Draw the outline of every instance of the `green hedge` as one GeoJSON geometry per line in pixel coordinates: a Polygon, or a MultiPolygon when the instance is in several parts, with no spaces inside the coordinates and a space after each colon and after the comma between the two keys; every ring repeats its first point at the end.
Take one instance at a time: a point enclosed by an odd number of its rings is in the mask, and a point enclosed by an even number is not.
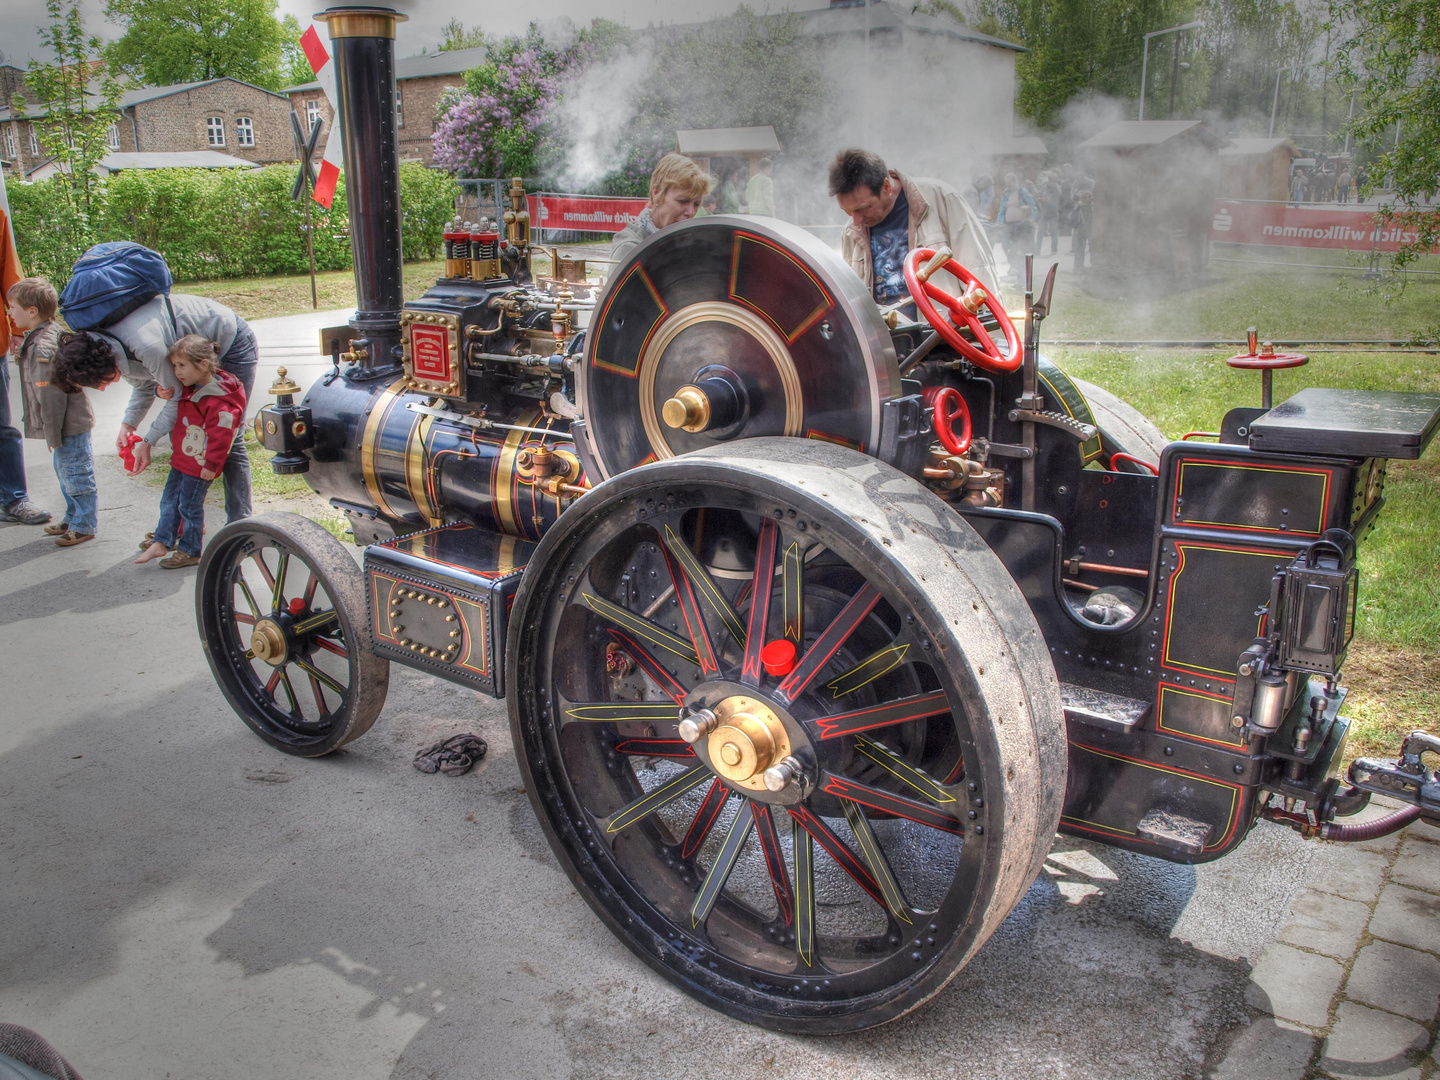
{"type": "MultiPolygon", "coordinates": [[[[77,229],[56,179],[34,184],[12,184],[9,192],[19,254],[27,273],[47,275],[59,288],[69,279],[71,266],[84,248],[66,238],[89,231],[94,242],[129,239],[162,252],[177,282],[308,272],[304,232],[304,207],[289,198],[297,166],[279,165],[257,170],[133,170],[115,174],[99,186],[92,229],[77,229]]],[[[452,217],[456,187],[451,175],[406,162],[400,168],[403,256],[407,261],[438,257],[444,223],[452,217]]],[[[316,269],[342,270],[352,265],[343,174],[330,212],[312,202],[316,269]]]]}

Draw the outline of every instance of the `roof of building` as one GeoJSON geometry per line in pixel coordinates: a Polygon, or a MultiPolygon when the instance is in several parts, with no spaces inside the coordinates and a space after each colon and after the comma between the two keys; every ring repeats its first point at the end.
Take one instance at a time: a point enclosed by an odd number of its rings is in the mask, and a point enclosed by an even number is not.
{"type": "MultiPolygon", "coordinates": [[[[156,87],[139,87],[123,92],[119,99],[118,108],[123,109],[146,102],[186,92],[219,83],[230,82],[283,99],[285,95],[276,93],[232,77],[225,76],[213,79],[156,87]]],[[[38,119],[48,116],[48,110],[41,106],[27,104],[24,119],[38,119]]],[[[12,110],[7,107],[0,110],[0,122],[20,118],[12,115],[12,110]]],[[[98,98],[93,81],[86,93],[93,98],[98,98]]]]}
{"type": "Polygon", "coordinates": [[[910,4],[892,4],[884,0],[832,0],[828,8],[795,12],[802,19],[801,32],[811,36],[829,36],[874,33],[912,32],[939,36],[991,46],[1017,52],[1027,52],[1026,47],[972,29],[950,17],[923,14],[912,9],[910,4]]]}
{"type": "Polygon", "coordinates": [[[1280,148],[1288,149],[1290,158],[1301,157],[1301,152],[1288,137],[1231,137],[1229,146],[1219,152],[1226,157],[1259,156],[1269,154],[1280,148]]]}
{"type": "Polygon", "coordinates": [[[680,154],[706,156],[739,156],[758,153],[764,154],[779,153],[780,145],[772,126],[763,126],[703,129],[685,129],[677,131],[677,146],[680,154]]]}
{"type": "Polygon", "coordinates": [[[1006,142],[996,144],[991,152],[996,156],[1045,156],[1048,152],[1048,148],[1042,139],[1033,135],[1013,136],[1006,142]]]}
{"type": "MultiPolygon", "coordinates": [[[[488,50],[484,46],[471,48],[419,54],[397,59],[395,65],[397,82],[411,79],[459,75],[484,63],[486,59],[488,50]]],[[[319,89],[318,80],[285,88],[283,92],[288,93],[319,89]]]]}
{"type": "Polygon", "coordinates": [[[1077,150],[1141,148],[1160,145],[1179,137],[1189,135],[1215,147],[1224,147],[1230,142],[1216,133],[1200,120],[1128,121],[1113,124],[1078,145],[1077,150]]]}

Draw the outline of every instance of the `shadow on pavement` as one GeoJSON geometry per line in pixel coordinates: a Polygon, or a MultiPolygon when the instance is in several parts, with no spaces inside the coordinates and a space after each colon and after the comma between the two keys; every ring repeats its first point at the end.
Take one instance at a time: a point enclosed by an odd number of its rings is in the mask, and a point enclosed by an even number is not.
{"type": "MultiPolygon", "coordinates": [[[[136,552],[132,547],[121,545],[122,559],[98,574],[76,569],[8,593],[0,610],[0,626],[65,612],[88,614],[160,600],[180,592],[193,592],[195,585],[195,569],[175,571],[161,569],[155,564],[136,566],[132,561],[136,552]]],[[[29,552],[38,545],[32,544],[0,555],[0,570],[8,568],[2,563],[29,552]]],[[[64,551],[47,538],[40,550],[26,558],[64,551]]]]}

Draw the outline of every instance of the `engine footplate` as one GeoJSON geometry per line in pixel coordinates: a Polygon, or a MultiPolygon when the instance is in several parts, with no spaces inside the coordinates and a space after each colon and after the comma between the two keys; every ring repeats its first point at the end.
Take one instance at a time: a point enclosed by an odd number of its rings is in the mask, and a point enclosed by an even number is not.
{"type": "Polygon", "coordinates": [[[453,524],[370,545],[365,552],[368,606],[374,653],[498,697],[504,696],[503,653],[510,604],[535,544],[462,524],[453,524]]]}

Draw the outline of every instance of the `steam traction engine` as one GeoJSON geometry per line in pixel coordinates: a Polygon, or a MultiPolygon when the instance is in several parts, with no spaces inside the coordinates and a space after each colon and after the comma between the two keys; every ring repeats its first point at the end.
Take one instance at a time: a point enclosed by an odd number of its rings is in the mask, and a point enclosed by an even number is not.
{"type": "Polygon", "coordinates": [[[1440,420],[1440,397],[1308,389],[1271,408],[1267,369],[1296,361],[1254,347],[1236,362],[1267,370],[1264,407],[1231,409],[1216,440],[1167,443],[1135,410],[1043,361],[1036,342],[1051,290],[1028,298],[1023,333],[946,252],[912,252],[905,271],[922,320],[883,315],[839,257],[801,230],[771,219],[714,217],[669,227],[643,244],[594,295],[580,270],[537,281],[519,183],[503,221],[451,234],[446,277],[419,299],[402,304],[392,91],[394,13],[369,8],[327,11],[339,84],[360,307],[328,373],[305,392],[282,378],[255,423],[279,470],[300,473],[350,519],[365,568],[315,522],[273,514],[226,526],[208,546],[196,588],[200,633],[219,684],[247,725],[286,753],[320,756],[365,733],[382,708],[392,660],[509,700],[514,745],[534,808],[563,867],[599,916],[643,961],[707,1004],[764,1026],[810,1033],[856,1029],[895,1018],[936,994],[992,934],[1033,882],[1056,829],[1181,863],[1221,857],[1264,815],[1336,840],[1440,818],[1440,787],[1421,759],[1440,742],[1417,732],[1397,764],[1357,761],[1345,783],[1336,775],[1348,728],[1339,678],[1355,615],[1357,546],[1380,512],[1386,460],[1419,456],[1440,420]],[[1370,826],[1336,825],[1375,790],[1412,807],[1370,826]],[[947,294],[933,278],[943,268],[965,287],[947,294]]]}

